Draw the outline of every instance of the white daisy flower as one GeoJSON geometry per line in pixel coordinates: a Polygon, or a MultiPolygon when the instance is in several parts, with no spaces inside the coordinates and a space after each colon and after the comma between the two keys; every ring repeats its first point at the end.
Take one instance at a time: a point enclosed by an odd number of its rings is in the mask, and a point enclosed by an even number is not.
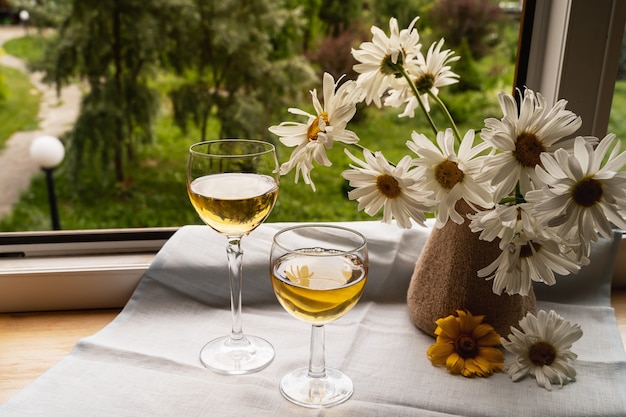
{"type": "Polygon", "coordinates": [[[413,165],[426,168],[424,188],[433,191],[437,212],[436,227],[443,227],[449,219],[458,224],[463,224],[464,218],[457,212],[455,207],[457,202],[463,199],[473,208],[477,211],[476,205],[486,209],[492,207],[491,193],[487,185],[479,183],[475,178],[482,165],[479,155],[489,146],[483,142],[473,147],[475,136],[473,130],[469,130],[464,137],[457,153],[454,146],[454,137],[451,129],[446,129],[446,132],[437,132],[437,145],[433,144],[425,135],[413,131],[412,136],[413,141],[407,141],[407,147],[419,156],[413,160],[413,165]]]}
{"type": "Polygon", "coordinates": [[[556,283],[555,273],[562,275],[567,275],[573,272],[579,272],[580,264],[573,260],[569,252],[563,252],[559,243],[559,239],[552,239],[536,234],[528,235],[522,230],[515,234],[509,242],[502,241],[500,245],[502,251],[499,257],[489,265],[478,271],[478,276],[493,281],[492,289],[494,293],[500,295],[503,291],[510,295],[519,294],[524,296],[528,295],[533,281],[552,285],[556,283]]]}
{"type": "Polygon", "coordinates": [[[315,190],[315,186],[310,177],[310,171],[314,168],[312,160],[323,166],[330,166],[331,162],[326,155],[326,149],[330,149],[335,141],[350,144],[358,143],[359,138],[355,133],[345,128],[356,112],[356,104],[362,100],[363,92],[354,81],[347,81],[338,87],[332,75],[325,73],[323,79],[323,96],[324,104],[320,103],[315,89],[311,91],[313,104],[316,114],[311,114],[300,109],[290,108],[290,113],[307,117],[307,123],[290,122],[284,122],[277,126],[270,127],[269,131],[279,136],[281,142],[287,146],[296,148],[292,153],[289,161],[281,165],[280,170],[281,175],[284,175],[296,168],[296,183],[301,173],[305,181],[315,190]]]}
{"type": "Polygon", "coordinates": [[[626,204],[626,173],[620,171],[626,163],[626,152],[619,154],[620,146],[614,134],[610,134],[603,139],[595,150],[583,137],[576,138],[573,153],[569,153],[564,150],[557,150],[553,155],[545,154],[541,156],[543,167],[537,166],[536,173],[547,186],[527,194],[527,200],[536,204],[535,213],[547,222],[548,226],[558,227],[557,233],[564,236],[574,237],[580,241],[584,255],[588,255],[590,243],[597,240],[598,234],[610,239],[612,232],[612,224],[622,229],[626,229],[626,220],[623,215],[626,204]]]}
{"type": "Polygon", "coordinates": [[[533,237],[538,229],[535,218],[530,213],[532,206],[526,203],[508,205],[502,204],[496,205],[493,210],[488,210],[480,211],[474,214],[469,214],[468,217],[471,221],[469,225],[470,229],[473,233],[480,233],[479,239],[492,242],[497,237],[500,241],[499,245],[501,249],[507,248],[509,243],[518,235],[522,232],[533,237]]]}
{"type": "Polygon", "coordinates": [[[354,189],[348,193],[348,198],[359,201],[358,210],[364,210],[368,215],[373,216],[383,207],[383,222],[389,223],[394,217],[400,227],[408,228],[412,226],[410,219],[415,220],[420,226],[425,226],[425,216],[423,212],[428,210],[433,203],[429,198],[431,193],[422,190],[421,181],[424,169],[420,168],[412,168],[410,156],[406,156],[395,166],[389,163],[381,152],[373,153],[366,149],[363,152],[365,162],[355,157],[348,150],[344,151],[356,165],[350,165],[352,169],[344,171],[342,175],[354,189]]]}
{"type": "MultiPolygon", "coordinates": [[[[295,168],[295,183],[298,183],[300,175],[301,175],[306,185],[310,185],[314,192],[316,190],[315,186],[310,176],[310,172],[314,167],[312,162],[314,159],[319,161],[320,160],[328,159],[325,153],[324,147],[317,146],[313,144],[308,144],[304,146],[296,148],[292,153],[289,160],[280,166],[279,171],[280,175],[285,175],[295,168]]],[[[322,165],[328,166],[332,164],[329,160],[328,162],[322,165]]]]}
{"type": "Polygon", "coordinates": [[[572,344],[582,337],[583,332],[579,325],[566,320],[552,310],[548,313],[542,310],[535,315],[529,313],[519,321],[520,330],[511,326],[511,333],[507,338],[501,338],[501,342],[504,348],[515,356],[514,362],[508,366],[507,372],[514,382],[518,381],[529,374],[535,377],[538,385],[550,391],[553,383],[561,386],[576,379],[576,371],[569,362],[577,358],[576,354],[571,351],[572,344]]]}
{"type": "Polygon", "coordinates": [[[519,111],[514,97],[501,91],[498,95],[504,117],[500,120],[491,117],[485,120],[485,127],[481,132],[481,137],[495,149],[500,152],[486,160],[484,171],[480,178],[489,179],[496,188],[494,200],[498,201],[512,192],[519,180],[520,190],[523,196],[529,190],[541,187],[541,183],[535,172],[535,167],[540,164],[541,153],[555,151],[561,144],[556,143],[574,133],[582,124],[580,117],[565,109],[567,102],[560,99],[553,108],[548,107],[546,101],[541,94],[525,89],[519,111]]]}
{"type": "MultiPolygon", "coordinates": [[[[458,82],[459,75],[451,71],[450,63],[458,60],[460,56],[454,56],[454,52],[450,50],[441,51],[445,39],[441,39],[438,43],[433,43],[430,47],[425,58],[422,53],[418,53],[417,58],[406,63],[406,68],[411,80],[415,86],[427,111],[430,111],[429,102],[429,90],[432,94],[437,95],[440,87],[450,85],[458,82]]],[[[418,99],[404,78],[397,78],[394,84],[394,88],[385,100],[385,105],[395,107],[399,107],[406,104],[405,111],[398,116],[400,117],[414,117],[414,111],[419,106],[418,99]]]]}
{"type": "Polygon", "coordinates": [[[381,107],[381,98],[399,72],[399,67],[401,67],[414,56],[418,53],[420,48],[418,31],[413,27],[419,18],[414,19],[407,29],[399,30],[397,21],[394,17],[389,20],[390,33],[388,37],[383,30],[373,25],[371,31],[373,35],[371,42],[363,42],[358,49],[352,49],[352,54],[359,63],[355,64],[353,68],[359,75],[356,82],[366,90],[365,100],[367,104],[374,102],[376,106],[381,107]]]}

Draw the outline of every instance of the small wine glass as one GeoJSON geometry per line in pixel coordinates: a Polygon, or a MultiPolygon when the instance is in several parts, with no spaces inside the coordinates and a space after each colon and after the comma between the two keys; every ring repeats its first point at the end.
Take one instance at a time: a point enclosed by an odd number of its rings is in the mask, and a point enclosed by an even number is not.
{"type": "Polygon", "coordinates": [[[186,180],[189,197],[193,206],[202,220],[209,226],[227,238],[227,254],[229,273],[232,320],[231,334],[211,341],[203,347],[200,353],[200,360],[205,367],[222,374],[248,374],[265,368],[274,358],[274,349],[270,343],[261,338],[243,334],[241,314],[242,306],[242,270],[243,252],[240,246],[241,239],[260,225],[269,215],[276,201],[279,188],[278,163],[274,146],[268,142],[240,139],[224,139],[193,144],[189,149],[186,180]]]}
{"type": "Polygon", "coordinates": [[[330,407],[344,402],[353,394],[353,384],[350,378],[340,371],[325,366],[324,324],[334,321],[354,307],[362,293],[368,276],[368,257],[366,240],[363,235],[350,229],[333,225],[300,225],[279,231],[274,237],[270,257],[270,273],[273,289],[280,304],[294,317],[312,325],[309,366],[297,369],[284,376],[280,383],[280,391],[285,398],[298,405],[311,408],[330,407]]]}

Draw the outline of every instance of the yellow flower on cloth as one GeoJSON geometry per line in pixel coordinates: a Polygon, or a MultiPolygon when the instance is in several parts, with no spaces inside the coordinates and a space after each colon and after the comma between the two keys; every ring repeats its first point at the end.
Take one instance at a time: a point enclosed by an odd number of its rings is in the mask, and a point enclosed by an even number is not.
{"type": "Polygon", "coordinates": [[[434,332],[437,336],[436,343],[429,347],[427,354],[433,365],[438,366],[445,365],[449,372],[453,374],[461,374],[466,377],[480,376],[484,377],[503,370],[504,356],[499,347],[500,343],[500,336],[491,325],[482,322],[485,316],[474,316],[469,312],[458,310],[456,316],[452,315],[436,320],[437,328],[434,332]]]}

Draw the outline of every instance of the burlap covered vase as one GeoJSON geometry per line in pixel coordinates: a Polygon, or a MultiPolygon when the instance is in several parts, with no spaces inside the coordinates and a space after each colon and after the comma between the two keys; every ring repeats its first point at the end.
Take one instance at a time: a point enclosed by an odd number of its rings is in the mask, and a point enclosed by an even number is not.
{"type": "MultiPolygon", "coordinates": [[[[492,282],[477,276],[477,271],[485,267],[495,260],[501,252],[497,241],[491,242],[480,240],[477,233],[473,233],[469,228],[469,221],[466,216],[465,224],[459,225],[450,221],[442,228],[433,230],[416,264],[408,291],[407,301],[411,320],[419,329],[433,336],[436,328],[435,320],[455,314],[457,310],[466,310],[475,315],[485,315],[484,321],[492,325],[500,335],[505,336],[510,333],[510,326],[515,325],[529,311],[536,312],[536,301],[532,288],[528,296],[496,294],[492,291],[492,282]]],[[[472,211],[466,203],[462,202],[457,205],[457,211],[465,216],[472,211]]]]}

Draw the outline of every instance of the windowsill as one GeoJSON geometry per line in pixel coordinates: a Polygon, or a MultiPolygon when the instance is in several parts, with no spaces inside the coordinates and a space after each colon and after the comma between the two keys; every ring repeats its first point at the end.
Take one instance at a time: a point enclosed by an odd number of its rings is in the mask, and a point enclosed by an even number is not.
{"type": "MultiPolygon", "coordinates": [[[[2,335],[0,339],[0,351],[4,353],[0,358],[0,405],[29,384],[68,354],[79,339],[94,334],[111,322],[121,310],[112,308],[111,310],[92,310],[6,314],[0,314],[0,327],[2,335]]],[[[615,289],[612,296],[612,304],[615,309],[618,327],[623,342],[626,349],[626,288],[615,289]]]]}
{"type": "Polygon", "coordinates": [[[155,252],[122,254],[23,258],[3,260],[3,266],[0,272],[0,313],[15,312],[62,310],[116,308],[124,306],[155,256],[155,252]]]}
{"type": "Polygon", "coordinates": [[[13,312],[115,308],[124,306],[156,254],[177,228],[154,228],[150,229],[111,229],[103,230],[7,233],[0,234],[0,313],[13,312]]]}
{"type": "MultiPolygon", "coordinates": [[[[17,258],[1,257],[0,280],[0,313],[43,311],[120,308],[124,306],[165,240],[155,240],[147,244],[143,242],[132,247],[121,245],[116,242],[118,253],[108,253],[115,247],[108,243],[105,249],[83,244],[79,248],[65,249],[65,253],[73,253],[72,257],[50,254],[43,255],[40,249],[33,254],[17,258]]],[[[615,291],[626,293],[626,239],[622,239],[614,267],[613,280],[615,291]]]]}

